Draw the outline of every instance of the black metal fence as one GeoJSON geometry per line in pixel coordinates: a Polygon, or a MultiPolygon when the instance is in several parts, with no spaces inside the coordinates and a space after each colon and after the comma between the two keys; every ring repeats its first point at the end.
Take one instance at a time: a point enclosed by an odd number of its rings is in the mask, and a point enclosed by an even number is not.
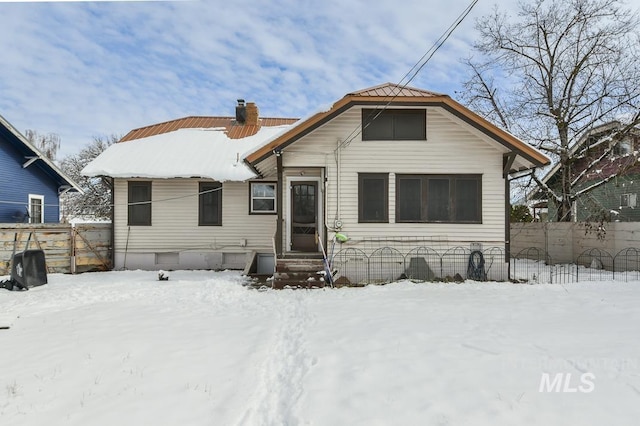
{"type": "Polygon", "coordinates": [[[640,249],[627,248],[615,254],[599,249],[588,249],[581,253],[572,264],[556,264],[548,253],[542,249],[535,247],[525,249],[511,256],[510,262],[506,263],[505,250],[499,246],[480,250],[474,250],[463,247],[455,247],[444,250],[437,250],[431,247],[421,246],[402,252],[395,247],[386,246],[367,252],[357,248],[345,248],[337,252],[332,259],[332,265],[337,271],[337,282],[344,284],[382,284],[404,279],[419,281],[444,282],[469,280],[482,281],[509,281],[525,283],[566,283],[582,281],[640,281],[640,249]]]}
{"type": "Polygon", "coordinates": [[[588,249],[579,254],[573,264],[556,264],[548,253],[539,248],[532,247],[523,250],[513,256],[511,263],[511,279],[518,282],[549,283],[560,283],[590,281],[635,281],[640,280],[640,249],[634,248],[626,248],[614,254],[597,248],[588,249]]]}
{"type": "Polygon", "coordinates": [[[495,247],[483,250],[472,250],[462,247],[455,247],[442,252],[426,246],[420,246],[412,249],[405,253],[393,247],[380,247],[368,253],[363,250],[355,248],[348,248],[338,251],[333,258],[332,262],[333,266],[338,272],[338,282],[345,284],[379,284],[392,282],[401,279],[408,279],[420,281],[462,281],[468,279],[483,281],[506,281],[508,277],[508,266],[505,262],[505,252],[503,248],[495,247]]]}

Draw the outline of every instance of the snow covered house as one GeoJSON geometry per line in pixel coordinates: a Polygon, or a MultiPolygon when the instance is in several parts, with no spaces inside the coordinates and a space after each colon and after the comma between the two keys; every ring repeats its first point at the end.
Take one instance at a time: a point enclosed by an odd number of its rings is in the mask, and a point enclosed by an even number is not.
{"type": "Polygon", "coordinates": [[[0,223],[59,223],[59,200],[60,194],[69,191],[77,192],[81,191],[80,187],[56,165],[44,155],[34,146],[11,124],[4,117],[0,116],[0,223]]]}
{"type": "Polygon", "coordinates": [[[188,118],[134,130],[88,165],[82,173],[91,176],[108,176],[114,179],[115,268],[241,268],[255,259],[273,270],[273,253],[284,271],[296,269],[286,265],[301,257],[316,257],[339,230],[350,238],[340,249],[352,249],[366,257],[384,246],[392,245],[398,253],[412,245],[434,247],[442,251],[457,247],[498,247],[502,252],[501,262],[508,260],[509,222],[509,173],[546,165],[549,161],[544,155],[444,95],[388,83],[348,94],[327,109],[302,120],[258,118],[256,106],[240,104],[233,119],[188,118]]]}

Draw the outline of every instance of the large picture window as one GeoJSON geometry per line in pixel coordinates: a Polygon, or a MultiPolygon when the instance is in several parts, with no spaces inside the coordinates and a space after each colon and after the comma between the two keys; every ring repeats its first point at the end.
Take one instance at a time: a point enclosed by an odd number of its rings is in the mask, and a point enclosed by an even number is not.
{"type": "Polygon", "coordinates": [[[216,182],[201,182],[199,185],[199,226],[222,226],[222,183],[216,182]]]}
{"type": "Polygon", "coordinates": [[[359,210],[358,217],[360,222],[369,222],[388,223],[388,174],[376,174],[360,173],[358,176],[358,190],[359,210]]]}
{"type": "Polygon", "coordinates": [[[384,110],[368,109],[362,109],[362,139],[366,141],[369,140],[426,140],[426,110],[422,109],[388,109],[384,110]]]}
{"type": "Polygon", "coordinates": [[[271,214],[276,213],[276,183],[256,182],[252,182],[250,185],[251,194],[250,203],[250,213],[255,214],[271,214]]]}
{"type": "Polygon", "coordinates": [[[481,193],[481,175],[406,175],[398,174],[396,178],[396,222],[438,222],[461,223],[482,223],[481,193]]]}
{"type": "Polygon", "coordinates": [[[128,181],[128,226],[151,226],[152,222],[151,217],[152,208],[151,199],[151,181],[128,181]]]}

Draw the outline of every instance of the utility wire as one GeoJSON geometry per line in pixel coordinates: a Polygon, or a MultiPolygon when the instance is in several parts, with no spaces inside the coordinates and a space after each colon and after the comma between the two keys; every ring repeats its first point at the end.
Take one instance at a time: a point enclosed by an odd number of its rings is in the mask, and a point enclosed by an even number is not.
{"type": "Polygon", "coordinates": [[[390,98],[381,109],[377,109],[366,117],[363,121],[362,126],[358,126],[336,147],[334,151],[347,146],[387,108],[399,94],[404,89],[415,79],[420,72],[432,58],[435,54],[449,38],[451,35],[466,18],[479,0],[473,0],[469,5],[436,41],[432,46],[403,77],[398,84],[400,88],[396,90],[393,94],[386,97],[390,98]]]}
{"type": "MultiPolygon", "coordinates": [[[[390,98],[381,109],[377,109],[366,117],[361,126],[356,126],[344,140],[335,148],[334,152],[341,148],[346,147],[388,107],[399,94],[404,89],[412,82],[463,21],[464,21],[479,0],[473,0],[439,38],[434,43],[401,79],[398,84],[401,87],[392,94],[384,98],[390,98]]],[[[137,205],[142,205],[170,201],[192,197],[220,190],[222,187],[177,197],[166,198],[166,199],[127,203],[128,206],[137,205]]],[[[15,204],[28,206],[28,203],[5,201],[0,200],[0,204],[15,204]]],[[[44,204],[43,207],[59,207],[59,204],[44,204]]],[[[82,204],[82,207],[98,207],[104,205],[96,205],[82,204]]],[[[108,204],[109,207],[115,207],[115,204],[108,204]]]]}
{"type": "MultiPolygon", "coordinates": [[[[157,200],[153,200],[136,202],[128,202],[126,206],[143,205],[171,201],[193,197],[222,190],[222,187],[212,189],[189,194],[181,196],[166,198],[157,200]]],[[[27,202],[22,202],[6,201],[0,200],[0,204],[8,204],[28,206],[30,204],[27,202]]],[[[100,207],[105,206],[114,207],[116,204],[81,204],[82,207],[100,207]]],[[[57,207],[61,206],[61,204],[43,204],[42,207],[57,207]]]]}

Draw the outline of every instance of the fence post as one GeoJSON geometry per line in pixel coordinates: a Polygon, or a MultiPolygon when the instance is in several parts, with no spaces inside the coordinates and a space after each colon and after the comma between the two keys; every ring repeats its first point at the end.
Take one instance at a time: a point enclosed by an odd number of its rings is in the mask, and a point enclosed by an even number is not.
{"type": "Polygon", "coordinates": [[[76,249],[75,228],[72,224],[69,230],[70,248],[70,273],[75,275],[76,271],[76,261],[75,257],[76,249]]]}

